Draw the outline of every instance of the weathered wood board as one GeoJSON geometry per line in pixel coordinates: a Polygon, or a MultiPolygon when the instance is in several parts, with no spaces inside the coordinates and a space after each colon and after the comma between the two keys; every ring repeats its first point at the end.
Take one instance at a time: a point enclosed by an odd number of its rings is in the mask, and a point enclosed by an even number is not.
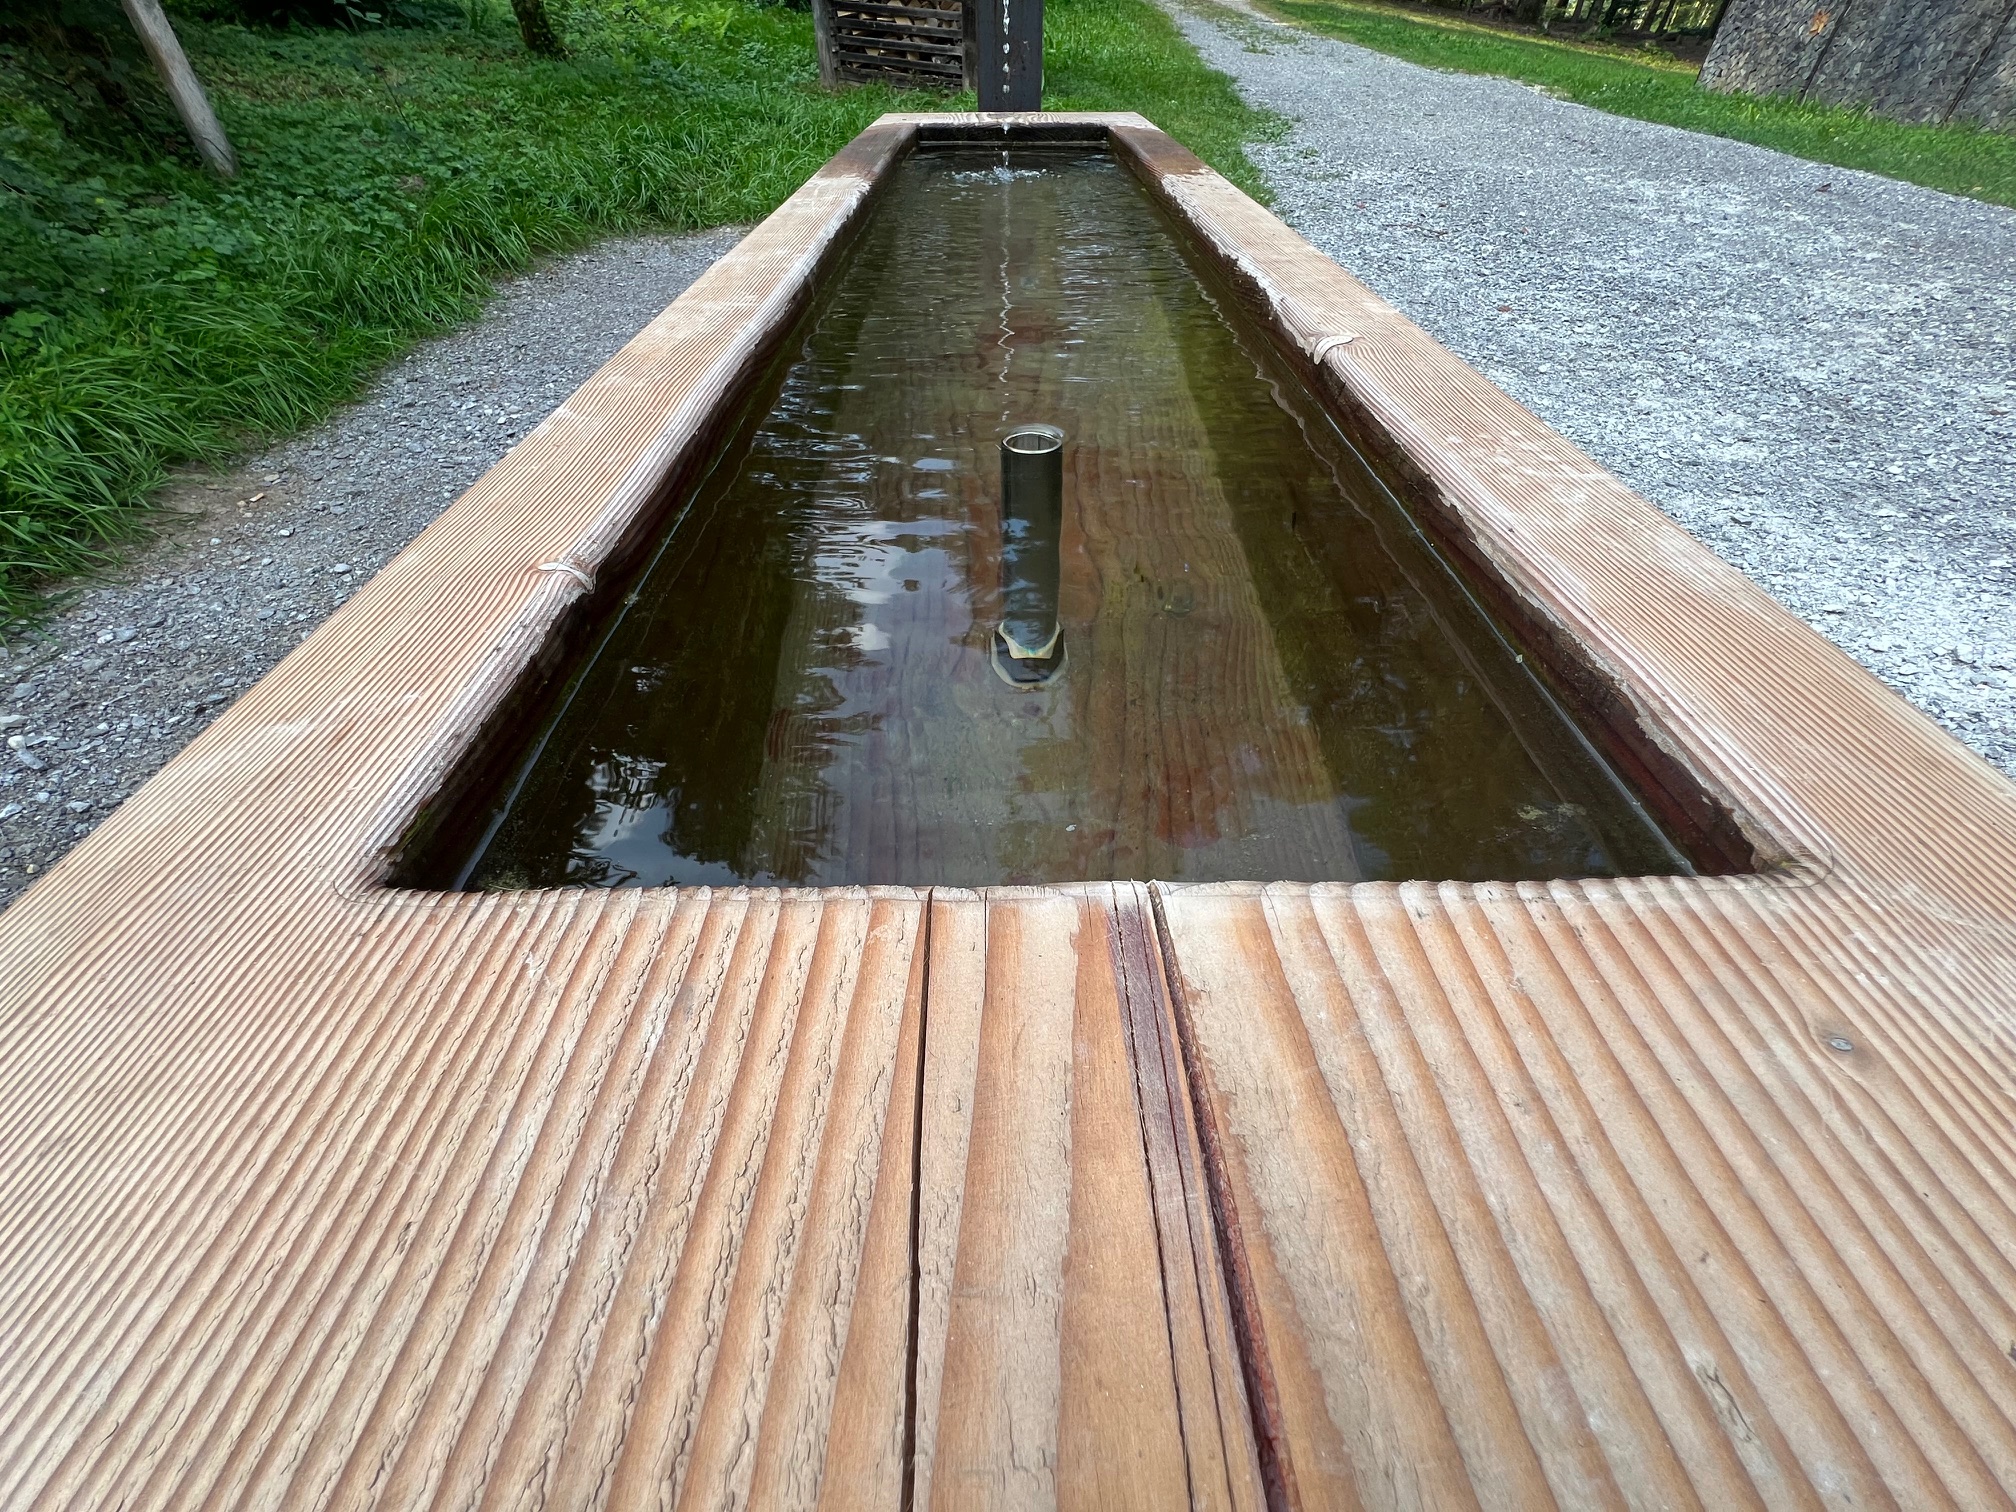
{"type": "MultiPolygon", "coordinates": [[[[1288,1482],[1304,1505],[2003,1506],[2016,1462],[2012,1229],[2001,1127],[1923,1097],[1891,1019],[1801,935],[1826,916],[1811,898],[1674,882],[1436,889],[1430,885],[1177,893],[1166,905],[1205,1104],[1218,1133],[1288,1482]]],[[[2007,1083],[1992,1094],[2006,1121],[2007,1083]]]]}
{"type": "Polygon", "coordinates": [[[2016,1472],[2016,788],[1138,117],[889,118],[835,160],[0,920],[0,1504],[11,1506],[687,1506],[1999,1506],[2016,1472]],[[399,837],[687,479],[889,165],[919,133],[1103,134],[1256,307],[1433,528],[1587,697],[1646,779],[1692,795],[1702,832],[1757,858],[1752,875],[1553,884],[770,890],[432,895],[383,886],[399,837]]]}
{"type": "MultiPolygon", "coordinates": [[[[39,1146],[9,1162],[10,1183],[68,1178],[48,1221],[10,1229],[4,1501],[9,1504],[404,1505],[526,1498],[566,1505],[634,1505],[662,1488],[694,1505],[812,1504],[823,1485],[837,1506],[893,1500],[902,1483],[923,906],[912,896],[706,892],[472,903],[418,931],[409,917],[366,931],[363,951],[293,962],[324,981],[292,1002],[278,980],[246,981],[247,996],[147,983],[148,1080],[48,1119],[39,1146]]],[[[100,1080],[74,1061],[54,1083],[100,1080]]]]}
{"type": "Polygon", "coordinates": [[[921,1131],[915,1505],[1257,1508],[1264,1503],[1184,1083],[1145,888],[1119,883],[1077,895],[1062,889],[939,891],[931,906],[931,1007],[921,1131]]]}

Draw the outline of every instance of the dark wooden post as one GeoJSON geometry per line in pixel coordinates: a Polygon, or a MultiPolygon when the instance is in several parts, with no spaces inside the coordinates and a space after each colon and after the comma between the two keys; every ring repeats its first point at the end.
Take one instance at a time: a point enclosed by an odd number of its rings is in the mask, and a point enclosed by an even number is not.
{"type": "Polygon", "coordinates": [[[977,14],[978,102],[981,112],[1035,111],[1041,109],[1043,0],[970,0],[977,14]]]}
{"type": "Polygon", "coordinates": [[[812,7],[817,55],[822,83],[827,88],[834,88],[839,82],[833,35],[834,29],[833,0],[812,0],[812,7]]]}

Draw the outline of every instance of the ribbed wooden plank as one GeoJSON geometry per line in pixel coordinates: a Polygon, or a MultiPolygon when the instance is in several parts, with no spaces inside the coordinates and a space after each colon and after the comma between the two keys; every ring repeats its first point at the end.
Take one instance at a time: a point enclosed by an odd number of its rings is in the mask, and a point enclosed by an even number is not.
{"type": "MultiPolygon", "coordinates": [[[[6,1499],[53,1504],[407,1504],[435,1500],[627,1505],[660,1493],[698,1505],[815,1505],[824,1484],[836,1401],[847,1401],[848,1435],[833,1457],[843,1505],[900,1495],[908,1344],[912,1143],[922,989],[921,902],[859,893],[612,899],[569,927],[515,940],[529,970],[473,998],[432,972],[392,999],[404,1046],[380,1040],[367,1081],[346,1086],[198,1224],[123,1248],[125,1270],[92,1278],[101,1298],[144,1282],[145,1315],[9,1348],[10,1372],[48,1408],[11,1436],[6,1499]],[[443,1060],[438,1028],[477,1053],[443,1060]]],[[[241,1084],[221,1065],[203,1095],[226,1115],[241,1084]]],[[[459,910],[477,931],[506,911],[480,905],[459,910]]]]}
{"type": "Polygon", "coordinates": [[[1261,1495],[1203,1211],[1198,1161],[1182,1112],[1180,1070],[1163,1055],[1164,994],[1143,900],[1135,889],[1097,889],[1079,897],[1060,890],[937,895],[932,907],[932,960],[922,1140],[916,1506],[1259,1506],[1261,1495]]]}
{"type": "Polygon", "coordinates": [[[1191,1498],[1197,1506],[1256,1509],[1265,1504],[1263,1469],[1220,1244],[1210,1198],[1208,1178],[1164,955],[1162,935],[1147,886],[1135,882],[1112,884],[1111,916],[1105,921],[1134,1076],[1143,1151],[1151,1189],[1191,1498]]]}
{"type": "Polygon", "coordinates": [[[0,921],[0,1502],[25,1505],[664,1501],[865,1506],[1007,1498],[1314,1504],[2005,1505],[2016,1454],[2016,789],[1139,118],[889,118],[810,184],[0,921]],[[1555,884],[1171,890],[1159,940],[1134,887],[916,897],[902,892],[423,896],[381,890],[387,848],[682,467],[913,133],[1113,134],[1174,214],[1255,298],[1341,408],[1388,448],[1415,507],[1502,587],[1502,603],[1595,681],[1649,771],[1684,776],[1727,804],[1772,870],[1757,877],[1555,884]]]}
{"type": "Polygon", "coordinates": [[[1284,1483],[1309,1504],[1354,1497],[1365,1506],[1459,1505],[1511,1485],[1517,1504],[2003,1506],[2016,1462],[2016,1373],[2008,1365],[2016,1213],[1982,1189],[1901,1077],[1860,1084],[1853,1113],[1838,1108],[1843,1057],[1802,1026],[1788,1042],[1781,1015],[1794,1005],[1826,1012],[1839,1000],[1813,990],[1827,966],[1790,941],[1771,914],[1812,904],[1796,891],[1745,893],[1781,959],[1755,962],[1734,993],[1685,976],[1725,950],[1730,932],[1681,900],[1728,889],[1671,880],[1654,884],[1269,888],[1263,895],[1178,889],[1164,903],[1206,1109],[1253,1308],[1249,1321],[1287,1447],[1284,1483]]]}

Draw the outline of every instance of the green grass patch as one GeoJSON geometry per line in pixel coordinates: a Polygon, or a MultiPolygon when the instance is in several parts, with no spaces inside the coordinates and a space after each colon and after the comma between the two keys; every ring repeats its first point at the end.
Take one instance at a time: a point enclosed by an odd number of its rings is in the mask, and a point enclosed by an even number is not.
{"type": "MultiPolygon", "coordinates": [[[[145,519],[144,498],[176,463],[213,458],[317,420],[411,342],[472,318],[499,276],[604,234],[644,228],[687,229],[760,219],[853,135],[885,110],[971,107],[971,97],[818,88],[810,17],[735,0],[614,0],[569,8],[571,59],[529,58],[499,7],[472,28],[271,32],[182,21],[183,38],[244,161],[240,178],[224,184],[187,162],[123,160],[69,143],[0,73],[0,620],[34,613],[49,577],[101,566],[145,519]]],[[[1208,70],[1149,0],[1051,0],[1050,70],[1055,107],[1142,110],[1248,188],[1259,183],[1240,147],[1269,124],[1208,70]]]]}
{"type": "Polygon", "coordinates": [[[1045,105],[1053,110],[1132,110],[1142,113],[1256,198],[1272,197],[1244,154],[1245,143],[1279,137],[1287,123],[1244,102],[1229,78],[1205,66],[1165,12],[1141,0],[1046,0],[1045,105]]]}
{"type": "Polygon", "coordinates": [[[1507,34],[1503,31],[1355,0],[1258,0],[1267,12],[1316,32],[1431,67],[1515,79],[1607,112],[1748,142],[1812,160],[1867,171],[2004,205],[2016,205],[2016,136],[1964,126],[1919,126],[1890,121],[1851,109],[1709,92],[1697,85],[1694,68],[1657,53],[1507,34]]]}

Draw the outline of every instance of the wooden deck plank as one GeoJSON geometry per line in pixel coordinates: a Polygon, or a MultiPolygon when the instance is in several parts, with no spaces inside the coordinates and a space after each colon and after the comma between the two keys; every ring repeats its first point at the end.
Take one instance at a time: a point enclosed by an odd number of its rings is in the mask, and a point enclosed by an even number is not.
{"type": "MultiPolygon", "coordinates": [[[[472,1013],[476,1052],[456,1073],[422,1029],[369,1089],[352,1086],[310,1133],[304,1153],[338,1152],[297,1183],[277,1169],[246,1185],[241,1211],[215,1214],[209,1263],[156,1283],[168,1305],[121,1334],[9,1360],[89,1363],[94,1379],[49,1396],[70,1409],[9,1455],[9,1502],[239,1505],[390,1504],[553,1497],[580,1507],[688,1486],[691,1502],[811,1506],[820,1496],[835,1402],[847,1402],[849,1430],[831,1469],[845,1485],[834,1505],[895,1498],[903,1476],[915,1072],[923,977],[920,900],[856,892],[833,895],[683,895],[670,910],[635,895],[554,936],[517,939],[536,967],[472,1013]],[[111,1422],[109,1435],[63,1434],[78,1416],[111,1422]],[[45,1454],[60,1433],[71,1452],[45,1454]]],[[[423,976],[413,1015],[454,997],[423,976]]]]}
{"type": "Polygon", "coordinates": [[[1265,1504],[1265,1484],[1224,1260],[1211,1207],[1208,1173],[1165,965],[1162,935],[1146,885],[1114,883],[1108,936],[1121,998],[1143,1150],[1151,1190],[1192,1505],[1255,1510],[1265,1504]]]}
{"type": "MultiPolygon", "coordinates": [[[[1918,1112],[1900,1077],[1854,1095],[1857,1113],[1826,1109],[1840,1056],[1809,1036],[1764,1038],[1734,999],[1668,967],[1718,943],[1675,902],[1719,886],[1675,879],[1652,884],[1269,888],[1264,895],[1177,889],[1164,904],[1226,1185],[1291,1454],[1291,1482],[1303,1497],[1354,1494],[1366,1506],[1449,1505],[1540,1472],[1513,1500],[1521,1504],[2005,1506],[2016,1378],[2008,1366],[2010,1252],[1964,1232],[2010,1233],[2011,1208],[1945,1190],[1944,1135],[1918,1112]],[[1423,1464],[1463,1468],[1468,1485],[1421,1485],[1423,1464]],[[1922,1150],[1906,1197],[1897,1156],[1922,1150]],[[1432,1448],[1445,1423],[1461,1453],[1432,1448]]],[[[1827,1004],[1809,993],[1813,962],[1747,976],[1785,1003],[1827,1004]]]]}
{"type": "Polygon", "coordinates": [[[1258,1506],[1258,1478],[1224,1335],[1215,1273],[1200,1274],[1192,1206],[1172,1192],[1159,1218],[1153,1180],[1197,1156],[1180,1148],[1164,1090],[1156,1156],[1144,1147],[1137,1062],[1129,1041],[1161,1000],[1138,897],[1130,895],[1131,951],[1109,889],[1078,896],[1057,891],[940,896],[933,904],[931,1015],[927,1051],[919,1295],[931,1318],[920,1326],[917,1506],[1258,1506]]]}

